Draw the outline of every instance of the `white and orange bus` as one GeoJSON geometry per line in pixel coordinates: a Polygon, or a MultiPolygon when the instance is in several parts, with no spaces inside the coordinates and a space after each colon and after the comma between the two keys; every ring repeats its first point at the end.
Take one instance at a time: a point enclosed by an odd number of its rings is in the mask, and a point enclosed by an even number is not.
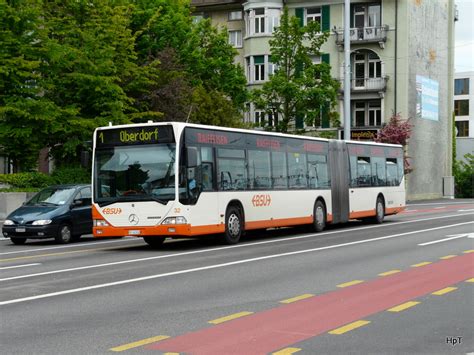
{"type": "Polygon", "coordinates": [[[168,123],[150,123],[103,127],[96,130],[94,135],[93,170],[93,233],[95,237],[111,237],[130,236],[143,237],[148,244],[158,247],[168,237],[190,237],[221,233],[224,243],[236,244],[244,232],[250,230],[311,224],[315,231],[322,231],[328,223],[341,223],[353,219],[369,218],[380,224],[386,215],[398,213],[405,208],[405,197],[402,146],[395,145],[324,139],[293,135],[172,122],[168,123]]]}

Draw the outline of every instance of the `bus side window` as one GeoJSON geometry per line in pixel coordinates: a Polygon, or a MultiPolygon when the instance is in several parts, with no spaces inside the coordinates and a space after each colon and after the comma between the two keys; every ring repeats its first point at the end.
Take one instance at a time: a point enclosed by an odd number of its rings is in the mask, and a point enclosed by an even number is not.
{"type": "Polygon", "coordinates": [[[358,157],[357,160],[357,185],[360,186],[371,186],[372,175],[371,171],[370,158],[366,157],[358,157]]]}
{"type": "Polygon", "coordinates": [[[391,158],[387,158],[386,163],[386,167],[387,179],[386,181],[388,186],[396,186],[399,184],[398,181],[398,176],[397,159],[391,158]]]}
{"type": "Polygon", "coordinates": [[[214,158],[213,149],[210,147],[201,147],[201,167],[202,179],[201,177],[202,185],[202,191],[210,191],[214,190],[214,158]]]}
{"type": "Polygon", "coordinates": [[[288,174],[287,169],[286,152],[271,152],[272,168],[272,172],[271,177],[272,181],[272,185],[274,189],[288,189],[288,174]]]}
{"type": "Polygon", "coordinates": [[[385,159],[380,157],[373,157],[372,159],[371,157],[372,171],[372,185],[375,186],[385,186],[386,184],[386,178],[385,159]]]}

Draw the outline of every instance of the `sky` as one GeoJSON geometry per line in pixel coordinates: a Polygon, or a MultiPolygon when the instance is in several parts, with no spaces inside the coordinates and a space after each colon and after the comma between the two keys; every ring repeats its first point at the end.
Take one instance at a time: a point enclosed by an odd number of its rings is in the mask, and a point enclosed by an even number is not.
{"type": "Polygon", "coordinates": [[[459,20],[455,24],[455,72],[459,72],[474,71],[474,0],[455,0],[459,14],[459,20]]]}

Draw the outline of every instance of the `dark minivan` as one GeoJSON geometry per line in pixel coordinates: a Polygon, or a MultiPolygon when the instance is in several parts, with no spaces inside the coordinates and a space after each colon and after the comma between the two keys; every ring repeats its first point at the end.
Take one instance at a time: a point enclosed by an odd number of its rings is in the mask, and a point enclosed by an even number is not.
{"type": "Polygon", "coordinates": [[[11,239],[12,243],[17,244],[24,244],[27,239],[33,239],[54,238],[59,243],[68,243],[84,234],[92,234],[91,189],[90,185],[58,185],[45,188],[39,192],[32,198],[10,214],[4,222],[2,230],[4,237],[11,239]]]}

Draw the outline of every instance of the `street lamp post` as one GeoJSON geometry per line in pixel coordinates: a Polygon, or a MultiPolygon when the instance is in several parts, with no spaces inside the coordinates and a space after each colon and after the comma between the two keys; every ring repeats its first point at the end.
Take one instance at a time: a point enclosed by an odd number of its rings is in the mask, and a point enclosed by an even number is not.
{"type": "Polygon", "coordinates": [[[344,140],[350,140],[351,135],[350,128],[351,130],[350,107],[350,96],[351,92],[350,83],[350,38],[349,34],[350,28],[350,0],[345,0],[344,7],[344,34],[343,32],[344,40],[344,102],[344,140]]]}

